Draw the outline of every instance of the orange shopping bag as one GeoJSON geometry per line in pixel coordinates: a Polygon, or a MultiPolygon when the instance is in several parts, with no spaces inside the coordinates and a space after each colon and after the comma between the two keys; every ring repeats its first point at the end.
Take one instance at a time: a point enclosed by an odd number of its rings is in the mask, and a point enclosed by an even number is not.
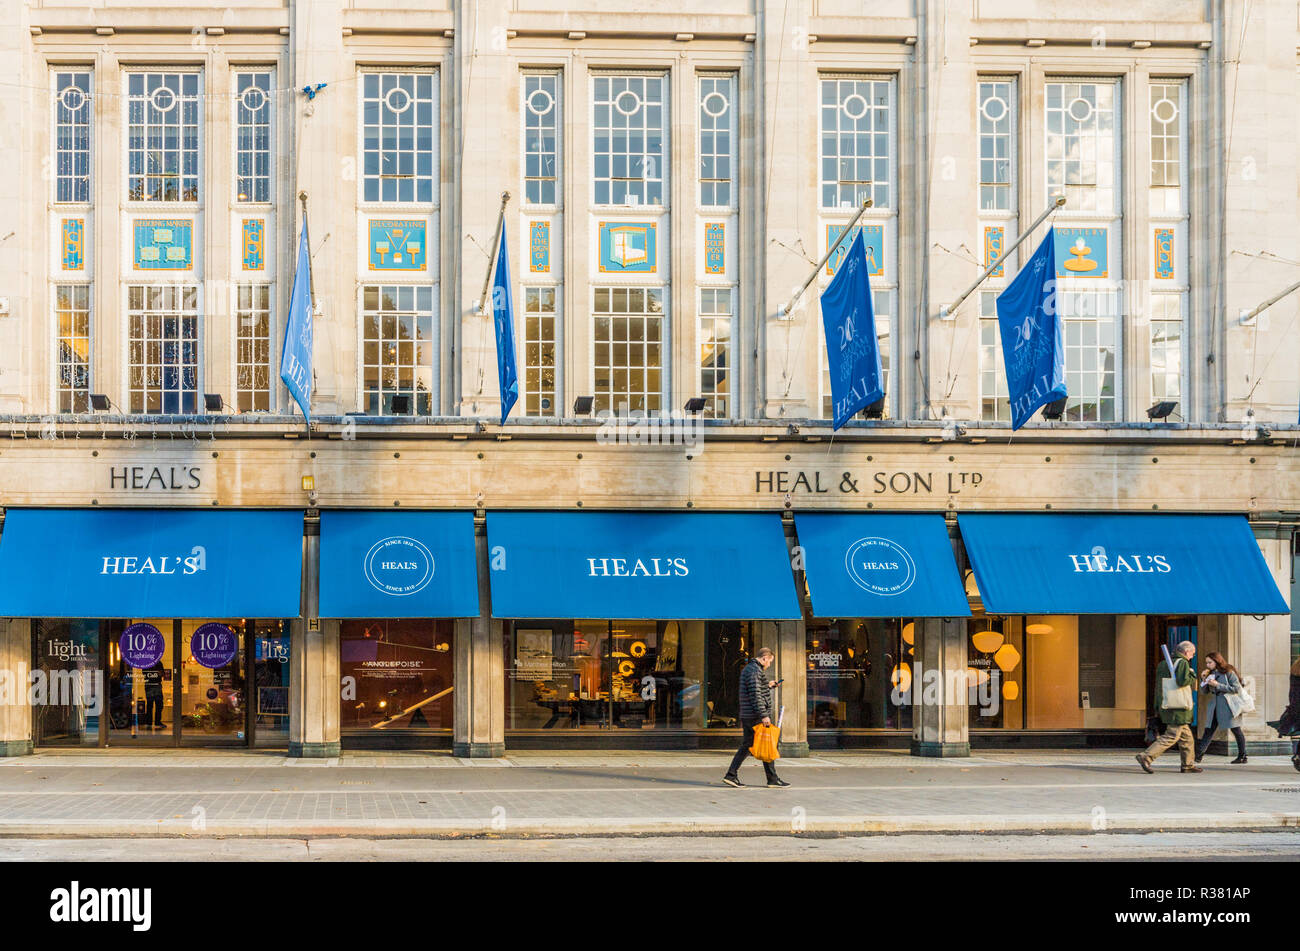
{"type": "Polygon", "coordinates": [[[754,742],[750,749],[751,755],[764,762],[771,762],[780,757],[777,748],[779,738],[780,728],[775,725],[769,725],[757,724],[754,729],[754,742]]]}

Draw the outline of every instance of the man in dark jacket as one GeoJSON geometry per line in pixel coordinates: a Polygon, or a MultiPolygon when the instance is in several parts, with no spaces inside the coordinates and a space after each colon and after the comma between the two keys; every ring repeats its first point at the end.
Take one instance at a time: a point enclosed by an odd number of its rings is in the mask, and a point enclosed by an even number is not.
{"type": "Polygon", "coordinates": [[[1176,744],[1181,754],[1181,773],[1201,773],[1203,768],[1195,765],[1195,743],[1191,727],[1194,716],[1196,675],[1191,663],[1197,649],[1191,641],[1182,641],[1173,657],[1174,670],[1170,671],[1168,664],[1162,660],[1157,670],[1154,688],[1154,702],[1159,718],[1168,728],[1147,749],[1136,757],[1142,769],[1151,774],[1153,760],[1176,744]],[[1178,688],[1190,688],[1192,700],[1190,709],[1163,707],[1163,682],[1170,677],[1178,688]]]}
{"type": "MultiPolygon", "coordinates": [[[[723,780],[725,784],[735,787],[743,787],[738,777],[738,770],[748,755],[750,747],[754,744],[755,727],[760,724],[770,725],[775,711],[772,691],[778,684],[774,681],[769,681],[766,672],[774,660],[774,653],[770,648],[762,647],[742,670],[740,677],[739,702],[739,718],[743,727],[742,742],[723,780]]],[[[765,762],[764,767],[768,786],[784,787],[790,785],[777,776],[773,763],[765,762]]]]}

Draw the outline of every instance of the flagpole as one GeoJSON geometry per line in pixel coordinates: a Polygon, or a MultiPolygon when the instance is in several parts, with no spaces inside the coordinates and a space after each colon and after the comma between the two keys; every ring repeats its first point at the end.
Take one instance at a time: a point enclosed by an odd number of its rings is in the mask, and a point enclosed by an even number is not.
{"type": "Polygon", "coordinates": [[[796,302],[808,288],[817,278],[822,268],[851,232],[867,208],[873,206],[873,200],[869,198],[864,200],[857,213],[844,228],[838,238],[815,267],[809,277],[784,307],[781,312],[783,316],[788,315],[796,302]]]}
{"type": "MultiPolygon", "coordinates": [[[[308,270],[309,280],[309,311],[314,322],[315,307],[314,298],[314,275],[310,266],[311,248],[309,233],[307,205],[308,193],[304,190],[299,192],[299,198],[302,210],[302,223],[304,238],[307,245],[309,264],[308,270]]],[[[310,421],[304,412],[304,425],[307,438],[310,439],[311,434],[310,421]]],[[[312,360],[313,390],[315,381],[314,359],[312,360]]],[[[314,329],[313,331],[313,350],[314,348],[314,329]]]]}
{"type": "Polygon", "coordinates": [[[1266,301],[1260,304],[1250,311],[1241,313],[1239,321],[1243,325],[1248,323],[1265,310],[1284,298],[1300,289],[1300,282],[1297,282],[1266,301]]]}
{"type": "Polygon", "coordinates": [[[480,316],[486,313],[487,298],[493,275],[495,270],[504,221],[505,210],[511,194],[507,191],[503,191],[501,195],[501,205],[487,272],[477,312],[480,316]]]}
{"type": "MultiPolygon", "coordinates": [[[[308,220],[307,203],[308,195],[306,191],[300,191],[298,196],[301,203],[303,222],[303,232],[307,235],[308,253],[310,258],[312,253],[311,250],[308,225],[308,220]]],[[[312,308],[314,314],[314,276],[309,268],[309,292],[311,299],[312,308]]]]}
{"type": "Polygon", "coordinates": [[[1006,259],[1019,247],[1047,217],[1066,203],[1065,195],[1058,195],[1049,206],[1026,230],[1015,242],[981,273],[974,283],[951,304],[945,307],[941,307],[939,314],[940,319],[947,319],[954,314],[960,304],[977,289],[992,272],[1006,263],[1006,259]]]}

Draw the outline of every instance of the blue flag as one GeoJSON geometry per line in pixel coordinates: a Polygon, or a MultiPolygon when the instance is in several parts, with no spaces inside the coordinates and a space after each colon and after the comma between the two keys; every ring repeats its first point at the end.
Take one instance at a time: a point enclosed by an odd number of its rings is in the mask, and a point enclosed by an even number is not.
{"type": "Polygon", "coordinates": [[[507,417],[518,397],[518,387],[513,320],[513,298],[510,281],[505,225],[503,220],[492,292],[492,303],[497,349],[501,411],[501,424],[505,423],[507,417]]]}
{"type": "Polygon", "coordinates": [[[828,287],[820,298],[831,383],[833,410],[833,429],[837,430],[863,408],[883,398],[883,376],[862,233],[859,229],[828,287]]]}
{"type": "Polygon", "coordinates": [[[1056,301],[1055,231],[1051,228],[1025,266],[996,301],[1006,377],[1009,391],[1013,430],[1018,429],[1043,405],[1066,397],[1063,332],[1056,301]]]}
{"type": "Polygon", "coordinates": [[[291,395],[300,407],[306,420],[310,422],[310,402],[314,379],[312,362],[314,329],[311,293],[311,259],[306,215],[304,211],[303,223],[282,352],[280,375],[291,395]]]}

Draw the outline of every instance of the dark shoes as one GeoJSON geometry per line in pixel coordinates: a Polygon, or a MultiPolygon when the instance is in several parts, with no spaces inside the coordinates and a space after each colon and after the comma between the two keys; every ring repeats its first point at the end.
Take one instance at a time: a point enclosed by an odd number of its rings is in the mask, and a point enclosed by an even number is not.
{"type": "Polygon", "coordinates": [[[1246,764],[1248,761],[1246,754],[1240,754],[1236,759],[1230,761],[1230,765],[1246,764]]]}
{"type": "Polygon", "coordinates": [[[1296,754],[1298,755],[1293,755],[1292,760],[1293,765],[1296,770],[1300,772],[1300,754],[1296,754]]]}
{"type": "Polygon", "coordinates": [[[1135,757],[1144,772],[1150,774],[1154,773],[1151,759],[1142,752],[1135,757]]]}
{"type": "Polygon", "coordinates": [[[1189,767],[1182,767],[1180,771],[1183,773],[1200,773],[1205,771],[1201,767],[1194,765],[1189,767]]]}
{"type": "MultiPolygon", "coordinates": [[[[725,775],[722,780],[724,784],[736,788],[744,788],[744,784],[735,776],[729,775],[725,775]]],[[[790,784],[779,778],[775,778],[766,784],[770,787],[788,787],[790,784]]]]}

